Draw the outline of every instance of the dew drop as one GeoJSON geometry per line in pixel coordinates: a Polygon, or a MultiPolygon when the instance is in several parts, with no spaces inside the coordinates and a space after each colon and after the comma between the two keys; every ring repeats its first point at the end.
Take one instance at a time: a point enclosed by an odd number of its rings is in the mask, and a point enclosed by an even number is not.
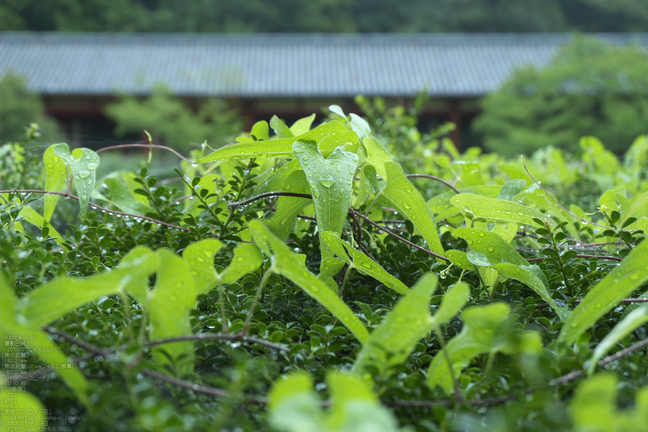
{"type": "Polygon", "coordinates": [[[315,189],[314,191],[313,189],[313,195],[317,198],[321,197],[320,196],[320,195],[319,191],[315,189]]]}
{"type": "Polygon", "coordinates": [[[308,156],[306,155],[304,155],[302,159],[305,161],[307,161],[308,160],[308,156]]]}
{"type": "Polygon", "coordinates": [[[91,170],[95,170],[97,168],[97,164],[95,163],[88,163],[87,166],[88,169],[91,170]]]}
{"type": "Polygon", "coordinates": [[[329,188],[334,185],[334,180],[330,179],[323,179],[319,181],[320,184],[327,188],[329,188]]]}
{"type": "Polygon", "coordinates": [[[368,268],[366,269],[371,269],[372,267],[372,265],[368,263],[364,263],[364,262],[360,264],[363,267],[368,268]]]}
{"type": "Polygon", "coordinates": [[[493,252],[494,251],[494,247],[492,246],[490,246],[486,249],[490,252],[493,252]]]}
{"type": "Polygon", "coordinates": [[[584,220],[580,222],[584,225],[587,225],[589,222],[585,220],[584,220]]]}
{"type": "Polygon", "coordinates": [[[485,233],[484,232],[480,232],[478,233],[479,237],[485,237],[485,233]]]}
{"type": "Polygon", "coordinates": [[[193,163],[191,164],[193,168],[197,168],[198,164],[197,163],[193,163]]]}
{"type": "Polygon", "coordinates": [[[81,171],[78,173],[78,177],[81,177],[79,178],[84,179],[90,176],[90,173],[87,171],[81,171]]]}

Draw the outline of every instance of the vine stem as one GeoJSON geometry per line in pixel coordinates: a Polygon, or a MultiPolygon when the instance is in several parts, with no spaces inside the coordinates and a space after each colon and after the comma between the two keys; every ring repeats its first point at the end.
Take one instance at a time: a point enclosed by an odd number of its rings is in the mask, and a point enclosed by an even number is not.
{"type": "Polygon", "coordinates": [[[438,177],[432,175],[424,174],[407,174],[406,177],[409,178],[425,178],[434,180],[444,184],[458,194],[462,193],[455,187],[455,186],[448,182],[438,177]]]}
{"type": "Polygon", "coordinates": [[[242,337],[246,336],[249,329],[255,308],[268,281],[270,276],[274,269],[271,265],[264,273],[250,309],[248,315],[245,320],[244,327],[241,333],[242,337]]]}
{"type": "Polygon", "coordinates": [[[175,150],[167,146],[150,144],[121,144],[123,145],[118,145],[106,147],[100,149],[95,152],[98,154],[104,151],[119,149],[128,148],[148,148],[146,149],[155,148],[162,149],[168,151],[172,153],[181,159],[185,161],[190,163],[194,163],[193,161],[185,157],[175,150]]]}
{"type": "MultiPolygon", "coordinates": [[[[590,258],[599,259],[604,259],[618,261],[618,262],[622,261],[622,259],[617,257],[610,256],[594,255],[576,255],[573,257],[577,258],[592,259],[590,258]]],[[[544,260],[549,258],[551,257],[538,257],[536,258],[532,258],[526,260],[529,262],[535,262],[544,260]]]]}
{"type": "MultiPolygon", "coordinates": [[[[90,202],[88,204],[92,207],[106,212],[108,213],[125,216],[147,220],[164,226],[183,231],[190,232],[190,229],[167,223],[150,217],[127,213],[108,209],[90,202]]],[[[78,201],[79,197],[67,193],[39,190],[0,190],[0,193],[6,193],[10,194],[21,193],[27,193],[50,194],[62,196],[66,198],[71,198],[78,201]]]]}

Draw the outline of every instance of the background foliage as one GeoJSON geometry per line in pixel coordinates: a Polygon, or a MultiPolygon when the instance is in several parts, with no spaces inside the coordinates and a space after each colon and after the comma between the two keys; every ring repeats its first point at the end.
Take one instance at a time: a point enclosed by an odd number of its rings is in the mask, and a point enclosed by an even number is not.
{"type": "Polygon", "coordinates": [[[472,125],[476,131],[482,134],[486,148],[504,155],[511,155],[521,152],[529,153],[548,144],[578,152],[578,139],[585,135],[594,135],[603,141],[608,149],[618,152],[624,151],[636,136],[646,132],[645,122],[648,117],[648,55],[638,48],[631,46],[623,49],[585,40],[579,40],[562,48],[551,64],[541,70],[531,67],[518,70],[499,90],[486,96],[482,101],[483,112],[472,125]]]}

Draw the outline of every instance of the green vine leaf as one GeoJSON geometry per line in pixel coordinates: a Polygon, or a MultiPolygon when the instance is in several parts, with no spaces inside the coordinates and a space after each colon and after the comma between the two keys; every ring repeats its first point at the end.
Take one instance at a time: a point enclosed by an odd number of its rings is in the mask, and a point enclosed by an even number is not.
{"type": "Polygon", "coordinates": [[[547,219],[552,226],[557,225],[554,221],[541,212],[535,209],[514,202],[483,196],[465,193],[461,193],[450,199],[451,204],[461,209],[469,218],[511,222],[539,227],[544,227],[535,222],[534,218],[542,220],[547,219]]]}
{"type": "Polygon", "coordinates": [[[361,373],[368,364],[376,362],[383,368],[392,366],[402,363],[411,353],[418,341],[426,336],[435,323],[430,314],[430,299],[437,287],[437,277],[430,272],[420,278],[409,293],[402,297],[396,305],[385,317],[379,327],[372,332],[370,338],[363,346],[354,365],[354,370],[361,373]]]}
{"type": "Polygon", "coordinates": [[[396,278],[386,271],[362,252],[354,248],[347,242],[341,239],[334,233],[328,232],[324,232],[321,236],[322,241],[329,247],[331,251],[350,266],[352,266],[362,274],[372,277],[400,294],[407,294],[410,292],[409,288],[396,278]]]}
{"type": "MultiPolygon", "coordinates": [[[[43,155],[43,160],[45,167],[46,178],[45,187],[45,191],[58,192],[65,192],[67,184],[68,178],[66,165],[63,159],[58,156],[54,153],[54,145],[47,147],[43,155]]],[[[46,222],[50,221],[60,196],[53,194],[49,194],[44,197],[44,212],[43,216],[46,222]]]]}
{"type": "MultiPolygon", "coordinates": [[[[450,360],[455,376],[459,376],[461,372],[476,356],[490,352],[496,352],[502,348],[495,343],[497,327],[503,323],[510,311],[509,305],[501,303],[491,304],[491,305],[467,308],[462,314],[461,318],[464,324],[461,332],[447,343],[445,349],[450,360]]],[[[439,385],[445,393],[450,393],[453,388],[452,376],[445,356],[441,350],[436,354],[429,368],[426,383],[430,389],[434,390],[439,385]]]]}
{"type": "MultiPolygon", "coordinates": [[[[304,208],[312,203],[312,201],[304,198],[285,196],[280,196],[277,201],[275,213],[271,219],[265,223],[271,231],[280,238],[285,241],[293,230],[294,226],[294,221],[297,216],[304,208]]],[[[282,191],[286,192],[307,194],[311,193],[304,170],[296,170],[290,174],[283,184],[282,191]]]]}
{"type": "Polygon", "coordinates": [[[85,219],[88,204],[95,186],[96,178],[96,171],[101,159],[94,151],[84,148],[80,148],[76,149],[70,154],[68,145],[64,143],[53,145],[53,152],[67,163],[73,178],[80,205],[80,214],[81,219],[85,219]]]}
{"type": "Polygon", "coordinates": [[[287,127],[285,123],[274,114],[270,121],[270,125],[279,139],[285,138],[289,138],[294,136],[291,130],[287,127]]]}
{"type": "Polygon", "coordinates": [[[328,135],[335,132],[344,132],[346,129],[344,125],[336,121],[332,121],[321,125],[299,136],[284,138],[258,142],[251,141],[229,146],[223,147],[195,162],[198,163],[206,163],[221,160],[266,157],[294,157],[292,146],[297,140],[319,142],[328,135]]]}
{"type": "Polygon", "coordinates": [[[254,241],[271,260],[275,272],[289,279],[318,301],[332,314],[340,320],[356,337],[362,344],[370,337],[368,331],[347,305],[340,300],[336,293],[332,292],[327,285],[306,269],[305,265],[299,261],[282,240],[273,235],[261,221],[255,220],[249,223],[249,228],[254,241]]]}
{"type": "Polygon", "coordinates": [[[648,280],[648,271],[646,271],[646,263],[648,259],[648,241],[644,240],[631,251],[623,261],[602,280],[590,290],[579,305],[574,309],[569,318],[562,327],[558,340],[570,344],[574,343],[580,335],[593,325],[596,321],[621,302],[621,300],[638,288],[648,280]]]}
{"type": "Polygon", "coordinates": [[[262,256],[257,246],[253,244],[241,244],[234,249],[234,256],[230,264],[220,275],[223,284],[228,284],[236,281],[246,274],[253,272],[261,267],[263,260],[262,256]]]}
{"type": "Polygon", "coordinates": [[[216,253],[222,248],[223,244],[221,241],[214,239],[207,239],[193,243],[186,247],[183,253],[183,258],[188,267],[193,278],[196,295],[205,294],[217,284],[218,276],[214,267],[214,258],[216,253]]]}
{"type": "MultiPolygon", "coordinates": [[[[320,234],[328,231],[340,235],[351,203],[353,179],[358,162],[358,156],[337,147],[328,158],[324,159],[313,142],[296,141],[293,145],[293,150],[298,159],[300,164],[306,175],[313,199],[318,227],[320,234]]],[[[332,253],[325,244],[321,241],[322,260],[331,257],[332,253]]]]}
{"type": "MultiPolygon", "coordinates": [[[[192,276],[186,263],[177,255],[167,249],[161,249],[156,252],[159,262],[155,285],[149,296],[148,302],[150,322],[150,337],[152,341],[174,337],[189,335],[193,334],[190,319],[190,311],[196,307],[196,292],[192,276]]],[[[174,362],[180,375],[192,372],[195,357],[193,341],[184,341],[153,348],[153,355],[156,363],[161,366],[174,362]],[[162,354],[163,349],[169,356],[162,354]]]]}
{"type": "Polygon", "coordinates": [[[445,256],[445,252],[441,244],[437,230],[434,215],[419,192],[406,177],[400,165],[393,162],[386,162],[385,166],[387,178],[387,186],[383,191],[381,197],[381,201],[397,210],[399,214],[403,214],[406,218],[410,220],[419,231],[427,243],[430,249],[438,255],[445,256]]]}
{"type": "Polygon", "coordinates": [[[137,200],[125,184],[123,184],[119,179],[113,178],[108,178],[103,181],[112,195],[110,202],[123,212],[144,216],[148,213],[152,213],[153,211],[150,207],[137,200]]]}

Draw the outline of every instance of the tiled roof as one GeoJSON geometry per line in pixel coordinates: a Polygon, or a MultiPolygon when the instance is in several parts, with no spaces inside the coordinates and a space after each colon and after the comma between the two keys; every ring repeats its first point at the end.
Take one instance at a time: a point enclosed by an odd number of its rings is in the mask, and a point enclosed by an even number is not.
{"type": "MultiPolygon", "coordinates": [[[[446,97],[480,96],[497,88],[516,68],[527,65],[543,66],[549,61],[560,45],[570,42],[574,36],[565,34],[434,34],[420,35],[386,34],[370,35],[278,34],[228,35],[164,34],[37,34],[4,32],[0,36],[0,77],[10,71],[25,76],[31,89],[43,95],[109,95],[118,92],[146,95],[155,83],[163,83],[174,93],[187,96],[291,97],[347,97],[356,95],[411,96],[427,87],[431,96],[446,97]]],[[[634,41],[648,48],[648,34],[611,34],[591,35],[608,42],[622,44],[634,41]]]]}

